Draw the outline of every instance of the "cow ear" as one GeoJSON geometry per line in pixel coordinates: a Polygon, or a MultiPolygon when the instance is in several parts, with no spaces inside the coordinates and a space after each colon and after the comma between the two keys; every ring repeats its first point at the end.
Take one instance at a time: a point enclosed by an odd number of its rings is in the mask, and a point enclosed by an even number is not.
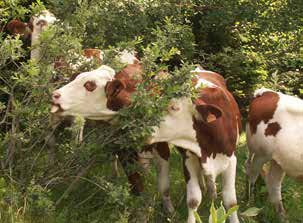
{"type": "Polygon", "coordinates": [[[199,113],[201,116],[204,122],[210,123],[216,120],[222,116],[222,111],[218,106],[210,104],[200,104],[202,105],[197,105],[196,108],[199,113]]]}
{"type": "Polygon", "coordinates": [[[110,97],[114,97],[118,95],[122,89],[123,90],[126,86],[125,83],[121,80],[116,79],[112,81],[111,81],[106,84],[105,89],[106,95],[110,97]]]}

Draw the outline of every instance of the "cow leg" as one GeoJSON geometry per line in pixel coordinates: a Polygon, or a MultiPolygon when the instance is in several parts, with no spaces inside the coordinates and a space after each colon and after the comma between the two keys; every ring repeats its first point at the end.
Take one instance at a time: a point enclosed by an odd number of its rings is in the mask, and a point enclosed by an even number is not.
{"type": "Polygon", "coordinates": [[[197,156],[192,153],[188,151],[186,151],[184,157],[183,155],[184,163],[184,170],[185,178],[187,182],[187,198],[188,214],[188,218],[187,223],[196,223],[195,219],[194,212],[197,211],[202,199],[202,195],[199,183],[199,178],[202,170],[200,164],[200,162],[197,156]]]}
{"type": "Polygon", "coordinates": [[[274,205],[276,210],[282,219],[285,220],[285,212],[282,201],[281,190],[281,186],[285,173],[280,166],[276,161],[272,160],[271,165],[269,171],[265,176],[265,180],[269,195],[270,202],[274,205]]]}
{"type": "Polygon", "coordinates": [[[206,178],[207,191],[211,199],[214,200],[217,198],[217,190],[215,180],[215,176],[213,175],[207,175],[206,178]]]}
{"type": "Polygon", "coordinates": [[[113,154],[112,167],[112,175],[115,177],[119,176],[118,162],[118,158],[119,159],[117,154],[113,154]]]}
{"type": "Polygon", "coordinates": [[[164,207],[170,214],[174,212],[174,208],[171,201],[170,193],[169,188],[170,184],[169,177],[169,159],[170,153],[169,148],[167,143],[157,143],[155,148],[153,150],[155,160],[157,165],[158,183],[158,189],[162,197],[164,207]]]}
{"type": "Polygon", "coordinates": [[[249,158],[246,162],[246,172],[248,179],[247,187],[248,195],[249,199],[252,193],[253,195],[254,190],[254,186],[257,179],[261,171],[263,166],[266,162],[270,160],[267,156],[263,155],[264,156],[258,156],[257,154],[251,153],[250,154],[249,158]]]}
{"type": "Polygon", "coordinates": [[[136,151],[132,151],[128,150],[128,151],[123,150],[119,150],[118,152],[117,150],[118,157],[122,167],[126,174],[128,178],[128,182],[129,182],[131,188],[131,192],[136,195],[140,195],[143,192],[144,188],[142,180],[139,172],[135,171],[132,170],[134,169],[133,167],[134,163],[138,160],[138,155],[136,151]]]}
{"type": "MultiPolygon", "coordinates": [[[[232,155],[230,159],[230,163],[226,170],[222,173],[222,193],[224,205],[226,209],[227,210],[236,205],[237,205],[237,202],[235,185],[236,171],[237,159],[235,155],[232,155]]],[[[229,219],[231,223],[239,223],[239,218],[238,220],[237,212],[233,212],[229,219]]]]}

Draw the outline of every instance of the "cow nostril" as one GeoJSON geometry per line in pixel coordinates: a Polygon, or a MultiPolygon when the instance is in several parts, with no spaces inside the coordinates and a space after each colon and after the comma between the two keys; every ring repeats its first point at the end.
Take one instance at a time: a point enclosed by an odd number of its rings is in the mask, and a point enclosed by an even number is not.
{"type": "Polygon", "coordinates": [[[55,92],[52,94],[52,98],[55,99],[59,99],[61,96],[61,94],[57,92],[55,92]]]}

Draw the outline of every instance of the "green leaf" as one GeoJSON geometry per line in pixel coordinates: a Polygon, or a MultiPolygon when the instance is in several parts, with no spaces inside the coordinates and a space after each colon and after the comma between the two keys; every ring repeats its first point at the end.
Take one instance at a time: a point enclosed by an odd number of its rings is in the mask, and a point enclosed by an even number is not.
{"type": "Polygon", "coordinates": [[[202,221],[198,213],[196,212],[198,211],[194,211],[194,215],[196,220],[198,223],[202,223],[202,221]]]}
{"type": "Polygon", "coordinates": [[[241,213],[242,216],[247,217],[254,217],[258,215],[263,208],[260,208],[253,207],[249,208],[245,211],[241,213]]]}
{"type": "Polygon", "coordinates": [[[214,202],[212,202],[211,206],[210,211],[212,222],[213,223],[217,223],[217,213],[216,209],[214,205],[214,202]]]}
{"type": "Polygon", "coordinates": [[[221,205],[219,209],[217,209],[217,213],[218,223],[224,223],[226,219],[228,216],[226,213],[226,211],[221,201],[221,205]]]}

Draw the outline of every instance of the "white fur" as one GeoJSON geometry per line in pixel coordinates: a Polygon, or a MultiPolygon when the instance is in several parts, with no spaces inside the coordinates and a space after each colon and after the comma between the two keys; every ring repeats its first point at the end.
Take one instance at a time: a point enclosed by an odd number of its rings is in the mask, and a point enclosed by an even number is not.
{"type": "Polygon", "coordinates": [[[40,42],[39,40],[41,32],[47,28],[48,26],[52,24],[57,20],[54,15],[47,10],[43,10],[38,16],[34,16],[33,19],[33,29],[31,39],[31,47],[33,47],[30,58],[38,61],[41,57],[40,52],[41,54],[40,50],[41,50],[39,46],[40,42]],[[41,21],[45,21],[47,24],[44,26],[39,25],[39,21],[40,23],[41,21]]]}
{"type": "Polygon", "coordinates": [[[121,63],[126,64],[133,64],[137,62],[138,62],[138,60],[135,55],[135,51],[132,51],[124,50],[118,54],[118,57],[121,63]]]}
{"type": "Polygon", "coordinates": [[[202,73],[200,72],[207,73],[215,73],[212,71],[206,70],[201,67],[197,66],[194,71],[193,69],[191,72],[194,73],[202,73]]]}
{"type": "Polygon", "coordinates": [[[64,113],[60,115],[71,115],[75,116],[78,115],[86,118],[98,120],[107,120],[117,113],[107,108],[106,103],[105,86],[108,81],[112,80],[115,74],[114,70],[107,66],[103,65],[97,69],[92,71],[79,74],[75,80],[55,91],[61,95],[59,99],[57,99],[55,103],[60,104],[61,108],[64,109],[64,113]],[[97,88],[94,91],[90,92],[85,89],[84,84],[88,81],[93,81],[97,84],[97,88]]]}
{"type": "Polygon", "coordinates": [[[168,142],[175,145],[189,150],[194,153],[199,157],[201,157],[201,150],[196,140],[196,133],[193,128],[193,123],[192,116],[194,112],[194,108],[192,103],[190,99],[186,98],[181,98],[174,101],[173,99],[171,103],[173,107],[177,107],[179,109],[169,109],[168,114],[164,118],[159,127],[155,127],[151,138],[150,143],[159,142],[168,142]]]}
{"type": "Polygon", "coordinates": [[[257,97],[262,95],[266,92],[274,92],[272,90],[264,87],[261,88],[256,90],[255,89],[254,96],[255,97],[257,97]]]}

